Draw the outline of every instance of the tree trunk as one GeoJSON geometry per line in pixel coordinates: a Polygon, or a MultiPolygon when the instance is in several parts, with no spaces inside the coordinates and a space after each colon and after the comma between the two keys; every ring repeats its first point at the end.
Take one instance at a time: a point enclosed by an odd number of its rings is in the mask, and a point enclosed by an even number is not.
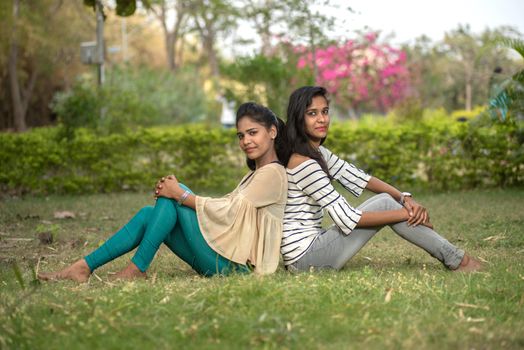
{"type": "Polygon", "coordinates": [[[172,71],[175,71],[178,65],[177,56],[177,45],[180,38],[183,34],[181,36],[180,31],[185,15],[183,7],[183,5],[179,5],[178,7],[177,5],[177,12],[175,25],[172,34],[172,54],[173,60],[172,71]]]}
{"type": "Polygon", "coordinates": [[[464,64],[465,82],[465,94],[464,98],[465,108],[467,111],[471,111],[472,107],[472,93],[473,87],[472,85],[475,72],[475,60],[472,53],[470,54],[464,56],[466,56],[464,64]]]}
{"type": "Polygon", "coordinates": [[[470,80],[468,79],[466,83],[465,92],[465,108],[467,111],[471,111],[472,109],[472,84],[470,80]]]}
{"type": "MultiPolygon", "coordinates": [[[[264,11],[263,14],[262,23],[260,27],[260,33],[262,44],[261,49],[262,55],[269,56],[271,53],[271,32],[270,28],[271,22],[271,18],[270,11],[264,11]]],[[[268,0],[264,3],[266,8],[270,8],[274,5],[272,0],[268,0]]]]}
{"type": "Polygon", "coordinates": [[[214,48],[214,38],[209,37],[205,39],[205,48],[208,55],[209,63],[211,68],[212,76],[216,78],[218,78],[220,75],[218,60],[218,58],[216,52],[214,48]]]}
{"type": "Polygon", "coordinates": [[[195,18],[196,27],[202,40],[202,44],[203,48],[206,53],[211,70],[212,76],[216,84],[220,75],[218,59],[214,46],[215,38],[215,34],[214,30],[213,25],[204,15],[203,21],[203,25],[195,18]]]}
{"type": "Polygon", "coordinates": [[[176,49],[177,57],[176,61],[179,63],[177,64],[181,66],[184,64],[183,57],[183,53],[185,48],[185,44],[186,42],[183,37],[180,38],[182,39],[178,42],[180,43],[178,49],[176,49]]]}
{"type": "Polygon", "coordinates": [[[161,5],[160,14],[154,12],[157,18],[161,23],[164,34],[164,40],[168,67],[171,71],[175,71],[176,67],[176,58],[174,54],[174,38],[173,33],[170,32],[167,26],[166,11],[166,6],[164,1],[161,5]]]}
{"type": "Polygon", "coordinates": [[[175,46],[175,42],[173,33],[170,33],[166,28],[164,33],[165,35],[165,43],[168,65],[169,70],[173,72],[176,70],[176,65],[175,46]]]}
{"type": "MultiPolygon", "coordinates": [[[[316,46],[314,32],[313,26],[310,24],[309,27],[310,44],[312,57],[313,75],[313,84],[316,84],[317,80],[318,70],[316,56],[316,46]]],[[[311,13],[309,9],[307,9],[307,15],[310,22],[311,23],[312,19],[311,17],[311,13]]]]}
{"type": "Polygon", "coordinates": [[[271,42],[271,35],[269,25],[264,25],[264,27],[262,28],[260,33],[261,37],[261,51],[262,55],[267,56],[271,55],[271,47],[272,49],[271,42]]]}
{"type": "Polygon", "coordinates": [[[318,71],[316,55],[316,47],[314,41],[312,40],[310,44],[311,46],[312,59],[313,71],[313,84],[316,84],[317,82],[318,71]]]}
{"type": "Polygon", "coordinates": [[[13,106],[13,110],[14,124],[15,131],[25,131],[27,128],[25,118],[25,112],[23,106],[22,98],[20,93],[20,89],[17,72],[17,56],[16,52],[17,50],[16,45],[12,44],[10,50],[8,66],[8,71],[10,86],[11,97],[13,106]]]}
{"type": "Polygon", "coordinates": [[[161,8],[161,13],[159,14],[155,13],[159,21],[161,22],[164,33],[164,37],[167,60],[168,66],[171,71],[175,72],[178,66],[177,44],[181,36],[180,34],[180,30],[182,26],[182,23],[186,14],[185,9],[183,4],[179,3],[176,6],[176,17],[174,26],[173,31],[170,31],[167,25],[167,17],[166,12],[167,12],[165,3],[162,3],[161,8]]]}
{"type": "MultiPolygon", "coordinates": [[[[25,103],[25,109],[23,98],[21,92],[17,71],[17,66],[18,56],[17,58],[18,49],[16,39],[16,26],[19,13],[19,0],[13,0],[13,25],[12,30],[9,56],[8,61],[8,71],[10,87],[10,91],[13,105],[14,127],[17,132],[25,131],[27,127],[25,118],[27,109],[27,103],[25,103]]],[[[25,97],[31,96],[29,90],[25,97]]]]}

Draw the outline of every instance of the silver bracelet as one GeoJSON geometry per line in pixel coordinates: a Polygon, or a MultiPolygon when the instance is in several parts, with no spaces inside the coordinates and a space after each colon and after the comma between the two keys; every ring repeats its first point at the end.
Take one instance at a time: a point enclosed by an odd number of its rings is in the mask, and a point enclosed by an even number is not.
{"type": "Polygon", "coordinates": [[[405,201],[406,196],[407,197],[411,197],[412,199],[412,194],[408,192],[401,192],[401,194],[399,202],[402,205],[404,205],[405,201]]]}
{"type": "Polygon", "coordinates": [[[178,204],[181,205],[183,204],[186,199],[187,199],[190,194],[190,192],[186,190],[178,201],[178,204]]]}

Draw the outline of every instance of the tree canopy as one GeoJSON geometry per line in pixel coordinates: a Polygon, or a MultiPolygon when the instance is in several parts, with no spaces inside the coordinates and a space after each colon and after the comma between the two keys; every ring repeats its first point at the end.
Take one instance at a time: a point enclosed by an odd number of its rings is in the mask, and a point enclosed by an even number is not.
{"type": "MultiPolygon", "coordinates": [[[[425,108],[443,108],[448,111],[461,110],[474,110],[476,106],[485,106],[522,68],[522,61],[508,54],[509,48],[495,44],[500,37],[521,40],[522,34],[511,27],[492,28],[476,34],[466,25],[450,30],[441,40],[435,41],[422,37],[411,44],[393,45],[390,39],[371,29],[365,32],[353,31],[343,37],[334,37],[331,31],[336,20],[326,8],[331,2],[323,0],[306,2],[295,0],[140,0],[101,1],[105,15],[106,68],[108,77],[123,76],[110,71],[117,71],[146,80],[149,71],[152,82],[165,75],[168,84],[144,84],[158,87],[160,96],[168,96],[170,91],[179,91],[169,84],[194,84],[190,90],[196,94],[184,100],[196,102],[194,120],[218,121],[221,109],[217,102],[219,95],[237,103],[248,99],[259,100],[282,114],[288,94],[301,84],[321,84],[327,87],[342,118],[359,117],[365,113],[387,113],[404,105],[413,105],[419,111],[425,108]]],[[[79,50],[80,43],[94,40],[96,24],[93,12],[99,0],[43,0],[33,4],[24,0],[0,1],[0,9],[5,30],[0,32],[0,73],[1,129],[23,130],[27,127],[56,123],[62,117],[51,109],[52,101],[72,91],[80,79],[88,88],[93,81],[94,68],[80,63],[79,50]]],[[[177,123],[191,121],[190,113],[172,114],[169,108],[159,108],[167,114],[151,119],[177,123]]],[[[110,82],[110,86],[117,91],[138,91],[128,88],[134,82],[128,78],[110,82]]],[[[338,12],[353,10],[339,7],[338,12]]]]}

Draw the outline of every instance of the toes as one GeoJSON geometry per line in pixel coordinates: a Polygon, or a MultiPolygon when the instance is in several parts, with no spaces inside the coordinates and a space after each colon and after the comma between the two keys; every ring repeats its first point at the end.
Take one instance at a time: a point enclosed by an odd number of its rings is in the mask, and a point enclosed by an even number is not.
{"type": "Polygon", "coordinates": [[[39,273],[37,276],[38,279],[41,280],[47,281],[49,280],[49,276],[46,274],[39,273]]]}
{"type": "Polygon", "coordinates": [[[40,273],[37,275],[38,279],[45,281],[53,281],[59,278],[57,274],[58,273],[40,273]]]}

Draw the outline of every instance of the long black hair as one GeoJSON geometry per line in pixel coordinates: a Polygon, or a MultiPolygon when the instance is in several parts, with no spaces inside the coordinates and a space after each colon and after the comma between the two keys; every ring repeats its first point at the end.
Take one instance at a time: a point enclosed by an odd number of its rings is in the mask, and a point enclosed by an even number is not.
{"type": "MultiPolygon", "coordinates": [[[[310,158],[316,160],[327,175],[329,176],[327,165],[321,154],[315,147],[311,145],[310,139],[306,133],[305,128],[305,114],[307,109],[312,103],[313,97],[323,96],[329,104],[328,94],[325,88],[318,86],[303,86],[296,90],[290,95],[287,110],[287,125],[286,129],[290,152],[299,154],[310,158]]],[[[323,144],[326,138],[322,138],[319,144],[323,144]]]]}
{"type": "MultiPolygon", "coordinates": [[[[262,125],[269,130],[274,125],[277,130],[277,135],[274,141],[275,150],[279,161],[282,165],[286,166],[290,156],[286,134],[286,129],[284,121],[279,118],[268,108],[254,102],[247,102],[240,105],[236,113],[236,125],[237,127],[239,122],[243,117],[248,117],[254,121],[262,125]]],[[[255,170],[256,166],[254,160],[247,158],[246,161],[248,166],[251,170],[255,170]]]]}

